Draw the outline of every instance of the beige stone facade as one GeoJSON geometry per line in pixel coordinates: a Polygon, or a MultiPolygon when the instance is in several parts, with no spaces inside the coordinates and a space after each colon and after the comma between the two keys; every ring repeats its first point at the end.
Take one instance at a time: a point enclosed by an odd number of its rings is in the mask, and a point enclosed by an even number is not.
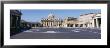
{"type": "Polygon", "coordinates": [[[61,27],[62,25],[63,20],[62,22],[62,20],[55,17],[55,15],[51,14],[49,14],[48,17],[49,18],[45,18],[41,20],[41,25],[42,23],[43,27],[61,27]]]}
{"type": "Polygon", "coordinates": [[[68,19],[64,20],[64,24],[63,22],[64,27],[84,27],[85,29],[85,27],[89,28],[90,26],[90,28],[95,27],[100,28],[101,24],[101,14],[99,13],[95,14],[97,13],[88,13],[90,14],[86,14],[80,15],[80,17],[76,19],[72,18],[73,20],[70,19],[68,22],[68,19]]]}
{"type": "Polygon", "coordinates": [[[79,27],[90,28],[94,28],[95,27],[100,28],[101,26],[101,14],[99,13],[90,13],[86,14],[83,14],[78,17],[80,18],[68,17],[65,19],[64,20],[56,18],[55,15],[51,14],[48,15],[48,18],[45,18],[41,20],[41,22],[44,28],[45,27],[79,27]]]}

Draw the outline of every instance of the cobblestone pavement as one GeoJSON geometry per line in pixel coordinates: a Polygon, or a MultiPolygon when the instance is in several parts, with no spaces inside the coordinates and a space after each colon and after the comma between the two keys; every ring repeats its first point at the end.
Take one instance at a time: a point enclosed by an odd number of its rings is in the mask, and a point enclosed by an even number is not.
{"type": "Polygon", "coordinates": [[[101,30],[96,28],[36,28],[34,29],[30,29],[20,33],[10,37],[12,38],[10,39],[101,39],[101,30]]]}

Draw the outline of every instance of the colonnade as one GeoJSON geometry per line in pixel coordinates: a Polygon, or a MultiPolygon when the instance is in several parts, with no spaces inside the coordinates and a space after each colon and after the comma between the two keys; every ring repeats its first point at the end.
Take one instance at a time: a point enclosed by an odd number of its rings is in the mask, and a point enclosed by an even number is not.
{"type": "Polygon", "coordinates": [[[34,28],[41,27],[43,25],[36,23],[37,24],[33,23],[21,23],[22,25],[20,26],[24,27],[29,28],[27,27],[34,28]]]}
{"type": "Polygon", "coordinates": [[[54,21],[56,22],[52,21],[48,22],[50,21],[45,22],[47,21],[44,21],[43,23],[42,21],[43,27],[57,27],[61,26],[61,22],[59,21],[54,21]]]}
{"type": "Polygon", "coordinates": [[[101,26],[101,18],[98,18],[94,19],[94,27],[100,28],[101,26]]]}
{"type": "Polygon", "coordinates": [[[84,27],[84,28],[88,27],[86,28],[91,27],[89,28],[93,27],[100,28],[101,24],[101,18],[97,18],[92,21],[93,22],[86,23],[82,24],[84,23],[80,24],[82,23],[78,24],[66,24],[66,27],[84,27]]]}

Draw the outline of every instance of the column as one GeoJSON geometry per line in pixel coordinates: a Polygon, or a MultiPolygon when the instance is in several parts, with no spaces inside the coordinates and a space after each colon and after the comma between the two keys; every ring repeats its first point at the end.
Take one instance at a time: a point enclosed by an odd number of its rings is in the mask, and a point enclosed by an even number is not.
{"type": "Polygon", "coordinates": [[[53,28],[53,22],[52,20],[51,25],[53,28]]]}
{"type": "Polygon", "coordinates": [[[74,23],[73,26],[74,28],[74,23]]]}
{"type": "Polygon", "coordinates": [[[59,23],[60,24],[58,21],[57,25],[58,23],[58,27],[60,27],[59,23]]]}
{"type": "Polygon", "coordinates": [[[94,22],[95,24],[94,20],[94,18],[92,22],[92,27],[95,27],[95,25],[94,22]]]}
{"type": "Polygon", "coordinates": [[[51,27],[51,22],[49,22],[49,27],[51,27]]]}
{"type": "Polygon", "coordinates": [[[90,27],[89,23],[88,22],[87,26],[90,27]]]}
{"type": "Polygon", "coordinates": [[[46,22],[44,20],[44,26],[46,26],[46,22]]]}
{"type": "Polygon", "coordinates": [[[47,23],[47,28],[48,26],[48,21],[47,23]]]}
{"type": "Polygon", "coordinates": [[[96,25],[98,29],[99,27],[98,18],[97,20],[96,18],[96,25]]]}
{"type": "Polygon", "coordinates": [[[50,22],[50,27],[52,27],[52,23],[51,25],[52,22],[50,22]]]}
{"type": "Polygon", "coordinates": [[[74,27],[76,27],[76,24],[74,24],[74,27]]]}

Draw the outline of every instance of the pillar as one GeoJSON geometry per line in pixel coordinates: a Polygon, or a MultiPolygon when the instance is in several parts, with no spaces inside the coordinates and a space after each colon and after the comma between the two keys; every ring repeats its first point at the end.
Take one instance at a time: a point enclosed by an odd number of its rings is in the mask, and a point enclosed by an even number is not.
{"type": "Polygon", "coordinates": [[[44,26],[46,26],[46,22],[44,20],[44,26]]]}
{"type": "Polygon", "coordinates": [[[58,24],[58,28],[60,26],[59,23],[60,25],[59,21],[57,24],[58,24]]]}
{"type": "Polygon", "coordinates": [[[53,27],[53,22],[51,22],[51,26],[53,27]]]}
{"type": "Polygon", "coordinates": [[[74,23],[73,26],[74,28],[74,23]]]}
{"type": "Polygon", "coordinates": [[[49,22],[49,27],[51,27],[51,22],[49,22]]]}
{"type": "Polygon", "coordinates": [[[97,20],[96,18],[96,25],[98,29],[99,27],[98,18],[97,20]]]}
{"type": "Polygon", "coordinates": [[[87,27],[89,27],[89,24],[87,22],[87,27]]]}
{"type": "Polygon", "coordinates": [[[92,23],[92,27],[95,27],[95,23],[93,18],[92,23]]]}

